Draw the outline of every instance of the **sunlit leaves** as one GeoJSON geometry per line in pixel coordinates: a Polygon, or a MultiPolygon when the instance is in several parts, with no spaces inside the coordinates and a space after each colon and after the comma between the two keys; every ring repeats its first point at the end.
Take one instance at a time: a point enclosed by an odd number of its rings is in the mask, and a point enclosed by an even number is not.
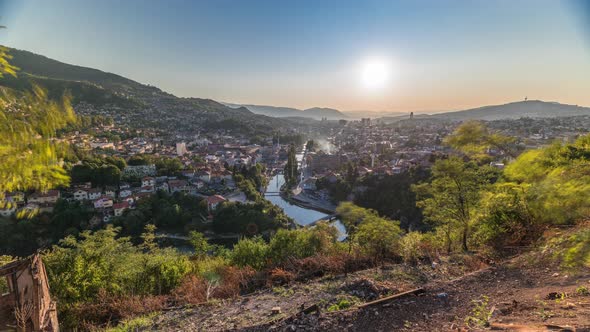
{"type": "MultiPolygon", "coordinates": [[[[16,72],[18,68],[10,64],[9,61],[12,57],[12,56],[8,54],[9,49],[7,47],[1,46],[0,47],[0,78],[7,74],[7,75],[16,76],[16,72]]],[[[1,25],[0,28],[4,28],[1,25]]]]}
{"type": "Polygon", "coordinates": [[[484,124],[478,121],[467,121],[462,124],[450,135],[445,138],[444,142],[453,148],[464,153],[474,160],[485,161],[489,160],[488,149],[494,149],[511,156],[514,152],[514,147],[515,139],[496,133],[491,133],[484,124]]]}

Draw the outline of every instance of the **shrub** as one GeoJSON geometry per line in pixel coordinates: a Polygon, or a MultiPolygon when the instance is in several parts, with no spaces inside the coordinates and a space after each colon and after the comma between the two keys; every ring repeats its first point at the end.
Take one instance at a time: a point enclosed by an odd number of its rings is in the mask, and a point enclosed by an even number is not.
{"type": "Polygon", "coordinates": [[[179,286],[172,292],[172,297],[176,303],[181,304],[197,304],[202,303],[206,301],[206,295],[207,287],[205,279],[194,275],[187,275],[183,280],[179,286]]]}
{"type": "Polygon", "coordinates": [[[491,318],[493,311],[489,307],[489,297],[482,295],[480,299],[476,300],[472,300],[472,306],[471,314],[465,318],[465,323],[470,327],[484,328],[489,326],[489,321],[491,318]]]}
{"type": "Polygon", "coordinates": [[[269,273],[267,279],[267,285],[271,286],[274,285],[282,285],[287,284],[294,280],[296,276],[292,273],[288,271],[284,270],[280,268],[273,268],[269,273]]]}
{"type": "Polygon", "coordinates": [[[422,246],[423,236],[420,232],[411,232],[403,236],[400,240],[400,254],[403,258],[404,262],[413,264],[417,263],[419,259],[423,256],[422,246]]]}
{"type": "Polygon", "coordinates": [[[259,270],[266,266],[269,249],[268,244],[260,237],[255,237],[253,238],[243,238],[235,245],[230,256],[233,264],[242,267],[249,266],[257,270],[259,270]]]}

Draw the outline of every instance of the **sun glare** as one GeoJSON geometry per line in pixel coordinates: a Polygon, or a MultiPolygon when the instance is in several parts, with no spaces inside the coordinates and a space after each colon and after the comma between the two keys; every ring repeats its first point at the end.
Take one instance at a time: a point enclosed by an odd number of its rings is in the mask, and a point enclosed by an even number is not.
{"type": "Polygon", "coordinates": [[[367,89],[372,90],[376,90],[384,88],[390,80],[391,76],[391,64],[386,60],[382,58],[368,58],[362,63],[361,70],[361,81],[363,86],[367,89]]]}

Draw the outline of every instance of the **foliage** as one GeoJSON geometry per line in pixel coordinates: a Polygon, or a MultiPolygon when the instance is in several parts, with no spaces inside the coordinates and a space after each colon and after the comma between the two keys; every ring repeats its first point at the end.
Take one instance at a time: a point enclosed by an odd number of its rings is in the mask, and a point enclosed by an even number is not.
{"type": "Polygon", "coordinates": [[[372,175],[366,177],[360,181],[360,185],[367,189],[355,195],[354,203],[359,206],[377,211],[381,215],[396,220],[400,220],[401,227],[406,230],[425,230],[429,228],[423,221],[423,217],[421,209],[416,206],[416,193],[411,190],[411,186],[420,182],[428,180],[430,175],[427,170],[420,168],[416,168],[402,174],[398,174],[383,176],[372,175]]]}
{"type": "Polygon", "coordinates": [[[155,165],[159,176],[175,176],[183,169],[183,165],[179,159],[175,158],[162,157],[155,160],[155,165]]]}
{"type": "Polygon", "coordinates": [[[404,262],[414,264],[418,262],[424,255],[421,248],[424,241],[424,236],[422,233],[414,231],[407,234],[402,237],[399,244],[400,248],[400,254],[404,261],[404,262]]]}
{"type": "Polygon", "coordinates": [[[243,238],[236,244],[235,244],[230,257],[233,264],[242,267],[248,266],[253,268],[259,270],[266,266],[268,254],[269,254],[269,245],[260,237],[255,237],[253,238],[243,238]]]}
{"type": "Polygon", "coordinates": [[[412,187],[419,199],[417,206],[422,208],[427,220],[444,229],[447,234],[447,250],[451,251],[451,233],[456,229],[460,229],[462,233],[461,242],[463,250],[468,251],[468,239],[471,234],[471,226],[475,210],[479,202],[480,190],[493,181],[497,176],[495,169],[488,167],[479,167],[473,163],[466,163],[458,157],[450,157],[446,159],[441,159],[436,161],[432,168],[433,180],[429,183],[423,183],[412,187]]]}
{"type": "Polygon", "coordinates": [[[390,256],[395,253],[399,248],[399,241],[402,232],[397,221],[393,221],[373,215],[366,218],[362,221],[358,228],[357,236],[357,240],[361,248],[378,261],[390,256]]]}
{"type": "Polygon", "coordinates": [[[582,296],[586,296],[590,295],[590,292],[586,286],[580,286],[576,288],[576,294],[582,296]]]}
{"type": "Polygon", "coordinates": [[[60,244],[45,252],[43,257],[48,273],[52,293],[61,304],[60,309],[67,313],[68,309],[78,303],[96,301],[100,292],[113,295],[152,295],[168,293],[178,285],[182,279],[190,270],[190,264],[187,257],[182,255],[171,249],[154,249],[146,252],[132,245],[128,238],[118,237],[119,229],[108,227],[93,233],[87,231],[80,233],[80,240],[70,236],[60,241],[60,244]]]}
{"type": "Polygon", "coordinates": [[[207,212],[206,202],[195,197],[179,192],[171,194],[161,191],[155,194],[140,200],[136,209],[129,211],[122,216],[114,219],[113,224],[122,228],[122,234],[126,235],[137,236],[141,233],[146,224],[151,223],[160,229],[166,231],[178,232],[186,234],[192,230],[202,230],[207,212]]]}
{"type": "Polygon", "coordinates": [[[265,167],[261,164],[257,164],[250,167],[244,166],[240,168],[234,167],[234,173],[233,177],[239,189],[244,192],[246,196],[249,200],[256,201],[263,201],[264,199],[262,195],[260,190],[267,185],[267,180],[265,174],[265,167]]]}
{"type": "Polygon", "coordinates": [[[153,323],[153,319],[156,315],[156,313],[153,313],[146,315],[124,320],[116,327],[107,329],[106,332],[132,332],[137,331],[140,329],[150,328],[153,323]]]}
{"type": "Polygon", "coordinates": [[[563,267],[570,269],[575,269],[585,267],[590,267],[590,230],[584,229],[568,236],[555,238],[550,244],[557,247],[555,254],[556,257],[563,267]]]}
{"type": "Polygon", "coordinates": [[[478,243],[488,245],[496,249],[500,249],[509,245],[519,245],[525,243],[530,243],[540,232],[540,228],[536,225],[528,203],[526,199],[527,193],[529,186],[520,184],[500,182],[493,185],[490,189],[483,192],[481,198],[476,219],[476,224],[475,237],[478,243]]]}
{"type": "Polygon", "coordinates": [[[296,149],[294,144],[289,145],[288,157],[287,162],[284,169],[284,176],[288,187],[293,187],[297,183],[299,176],[298,163],[296,159],[296,149]]]}
{"type": "Polygon", "coordinates": [[[57,131],[75,120],[74,114],[68,98],[64,97],[60,102],[48,101],[45,90],[35,85],[33,91],[18,95],[4,90],[0,91],[0,158],[2,162],[0,166],[0,192],[34,189],[44,191],[69,184],[69,178],[60,164],[60,160],[64,155],[65,145],[55,140],[57,131]]]}
{"type": "Polygon", "coordinates": [[[310,229],[304,229],[290,230],[280,229],[272,238],[269,245],[269,257],[275,264],[279,264],[290,259],[303,258],[322,253],[328,253],[337,240],[338,232],[335,227],[324,223],[321,223],[310,229]]]}
{"type": "Polygon", "coordinates": [[[193,247],[195,252],[195,256],[202,257],[208,253],[208,251],[212,249],[211,247],[202,233],[195,231],[191,231],[189,234],[189,241],[193,247]]]}
{"type": "Polygon", "coordinates": [[[247,235],[255,235],[268,230],[274,230],[287,227],[293,223],[291,219],[285,215],[283,210],[279,207],[265,200],[260,200],[254,203],[226,202],[217,207],[213,213],[213,220],[212,229],[218,233],[237,233],[247,235]]]}
{"type": "Polygon", "coordinates": [[[349,249],[349,253],[351,253],[353,244],[356,240],[356,236],[358,229],[359,225],[368,217],[372,216],[376,216],[377,214],[374,210],[366,209],[357,206],[350,202],[343,202],[336,208],[336,212],[340,217],[340,219],[346,228],[348,236],[349,249]]]}
{"type": "Polygon", "coordinates": [[[26,256],[31,254],[40,248],[44,248],[56,243],[65,236],[70,235],[77,235],[80,231],[90,229],[91,226],[89,222],[94,214],[93,209],[77,201],[70,202],[66,200],[59,200],[55,206],[52,214],[39,214],[31,218],[26,219],[6,218],[0,218],[0,252],[18,256],[26,256]]]}
{"type": "Polygon", "coordinates": [[[529,187],[526,198],[535,219],[545,222],[556,223],[570,223],[590,213],[590,207],[587,203],[586,197],[590,194],[590,136],[582,136],[572,144],[556,143],[546,148],[528,151],[524,153],[514,162],[507,167],[504,173],[507,182],[514,182],[529,187]]]}
{"type": "Polygon", "coordinates": [[[336,299],[336,302],[328,306],[327,311],[330,312],[339,311],[347,309],[359,302],[359,299],[355,297],[349,296],[345,296],[336,299]]]}
{"type": "Polygon", "coordinates": [[[482,162],[487,162],[491,161],[491,157],[487,153],[489,149],[495,149],[510,156],[515,156],[516,152],[514,145],[515,139],[511,137],[507,137],[497,133],[490,133],[488,129],[482,122],[476,121],[466,121],[459,126],[453,133],[445,138],[444,143],[466,154],[475,160],[482,162]]]}
{"type": "MultiPolygon", "coordinates": [[[[91,182],[94,187],[103,187],[109,185],[114,186],[118,186],[121,178],[121,170],[118,166],[108,163],[100,163],[86,162],[86,161],[81,164],[73,166],[71,170],[71,178],[73,183],[80,183],[91,182]]],[[[117,162],[114,158],[112,162],[117,162]]]]}
{"type": "Polygon", "coordinates": [[[483,294],[480,299],[476,300],[472,300],[473,307],[470,315],[465,318],[465,322],[469,327],[474,328],[484,328],[489,326],[491,317],[493,312],[489,305],[489,297],[483,294]]]}

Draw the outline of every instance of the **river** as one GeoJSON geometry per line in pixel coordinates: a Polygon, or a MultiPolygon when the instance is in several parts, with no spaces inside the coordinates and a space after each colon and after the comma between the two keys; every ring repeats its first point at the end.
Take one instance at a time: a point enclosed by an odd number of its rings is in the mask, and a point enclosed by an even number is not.
{"type": "MultiPolygon", "coordinates": [[[[314,210],[295,205],[287,201],[280,196],[275,194],[265,195],[265,199],[282,208],[286,214],[294,220],[298,225],[307,225],[328,215],[327,214],[314,210]]],[[[267,187],[267,191],[272,192],[278,192],[285,181],[282,174],[278,174],[271,178],[267,187]]],[[[346,232],[343,224],[339,220],[334,223],[340,233],[339,240],[343,240],[346,236],[346,232]]]]}

